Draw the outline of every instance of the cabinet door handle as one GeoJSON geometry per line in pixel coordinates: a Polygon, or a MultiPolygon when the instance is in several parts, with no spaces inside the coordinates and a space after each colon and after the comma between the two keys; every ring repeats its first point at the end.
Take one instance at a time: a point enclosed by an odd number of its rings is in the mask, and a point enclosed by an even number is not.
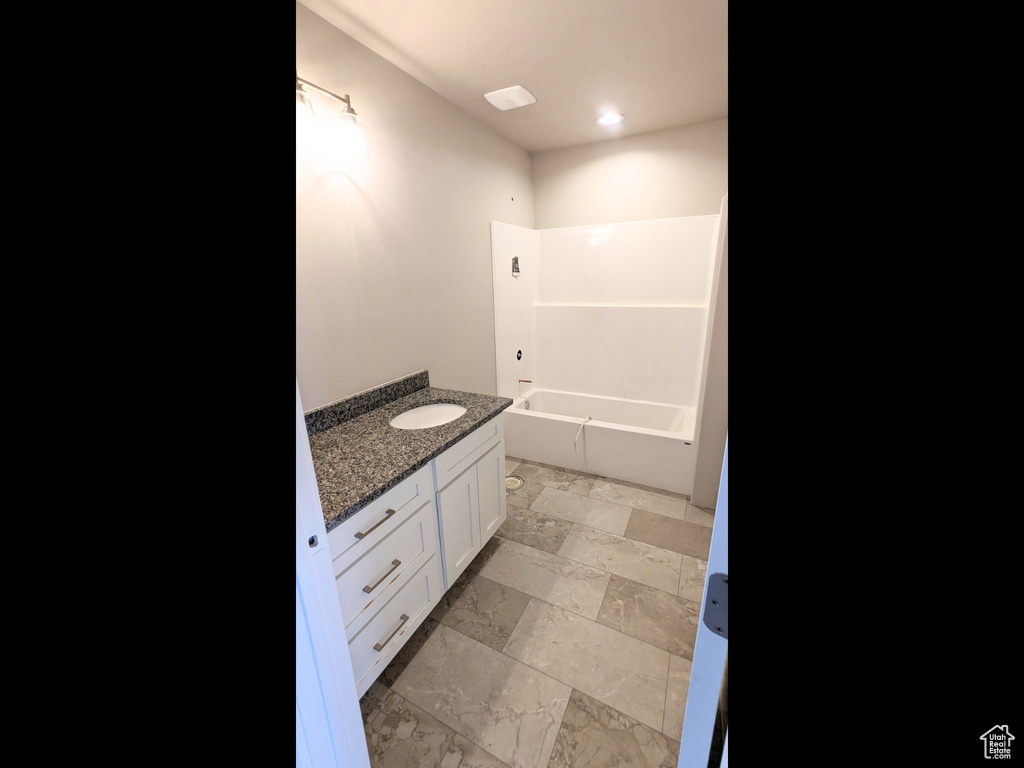
{"type": "Polygon", "coordinates": [[[383,518],[365,532],[356,532],[354,536],[358,539],[361,539],[370,533],[377,527],[387,520],[392,515],[397,511],[394,509],[388,509],[383,518]]]}
{"type": "Polygon", "coordinates": [[[378,643],[373,646],[375,650],[379,652],[386,646],[402,627],[410,617],[403,613],[401,616],[401,622],[394,632],[385,640],[381,643],[378,643]]]}
{"type": "Polygon", "coordinates": [[[371,586],[369,585],[363,587],[363,591],[367,593],[371,592],[379,586],[401,563],[401,560],[396,559],[392,561],[392,567],[382,576],[380,580],[371,586]]]}

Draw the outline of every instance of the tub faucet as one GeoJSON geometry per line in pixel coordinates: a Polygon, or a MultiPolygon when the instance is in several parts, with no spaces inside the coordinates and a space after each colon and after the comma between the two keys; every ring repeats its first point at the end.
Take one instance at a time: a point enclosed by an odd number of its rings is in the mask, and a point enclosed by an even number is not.
{"type": "Polygon", "coordinates": [[[519,393],[520,397],[522,397],[521,384],[524,383],[532,383],[532,380],[524,380],[520,379],[519,382],[519,393]]]}

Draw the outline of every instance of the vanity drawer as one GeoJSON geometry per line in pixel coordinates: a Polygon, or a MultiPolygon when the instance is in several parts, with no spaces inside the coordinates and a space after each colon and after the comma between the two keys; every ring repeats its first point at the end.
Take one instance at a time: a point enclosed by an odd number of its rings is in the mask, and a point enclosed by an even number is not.
{"type": "Polygon", "coordinates": [[[434,555],[428,559],[409,581],[348,643],[358,695],[362,696],[437,603],[443,590],[438,556],[434,555]]]}
{"type": "Polygon", "coordinates": [[[328,533],[328,546],[333,562],[333,569],[336,576],[345,570],[416,512],[426,499],[433,497],[433,489],[430,464],[428,464],[378,498],[372,501],[328,533]]]}
{"type": "Polygon", "coordinates": [[[503,439],[503,417],[499,414],[433,460],[437,490],[442,489],[482,456],[492,447],[503,439]]]}
{"type": "Polygon", "coordinates": [[[399,591],[414,572],[437,551],[437,519],[434,501],[429,495],[414,513],[403,521],[373,548],[336,576],[336,586],[345,623],[350,633],[354,633],[369,619],[376,607],[386,602],[399,591]]]}

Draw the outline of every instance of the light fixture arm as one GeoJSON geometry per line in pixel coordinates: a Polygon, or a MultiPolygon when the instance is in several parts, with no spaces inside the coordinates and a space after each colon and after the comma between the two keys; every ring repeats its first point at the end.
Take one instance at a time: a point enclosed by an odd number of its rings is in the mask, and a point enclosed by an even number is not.
{"type": "Polygon", "coordinates": [[[308,86],[336,100],[346,104],[346,112],[355,113],[355,111],[352,107],[350,101],[350,97],[347,93],[343,98],[315,84],[296,75],[297,86],[300,84],[308,86]]]}

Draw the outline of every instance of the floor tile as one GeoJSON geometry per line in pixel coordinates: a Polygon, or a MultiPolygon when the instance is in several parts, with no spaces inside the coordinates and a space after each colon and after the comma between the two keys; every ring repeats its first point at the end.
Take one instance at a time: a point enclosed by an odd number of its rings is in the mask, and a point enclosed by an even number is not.
{"type": "Polygon", "coordinates": [[[661,733],[575,689],[571,695],[551,757],[548,768],[619,768],[626,765],[632,768],[675,768],[678,762],[679,742],[667,738],[661,733]]]}
{"type": "Polygon", "coordinates": [[[662,731],[665,735],[677,741],[681,739],[681,735],[692,664],[692,660],[672,654],[670,661],[668,689],[666,699],[664,723],[662,731]]]}
{"type": "Polygon", "coordinates": [[[509,516],[360,700],[372,768],[406,765],[422,768],[581,768],[676,766],[715,511],[691,505],[685,496],[506,456],[506,474],[524,477],[523,488],[506,493],[509,516]]]}
{"type": "Polygon", "coordinates": [[[441,620],[442,623],[498,651],[502,649],[530,599],[528,595],[493,581],[479,574],[473,574],[466,587],[448,609],[441,620]]]}
{"type": "Polygon", "coordinates": [[[597,476],[524,460],[517,468],[516,474],[529,482],[537,483],[543,486],[584,496],[588,495],[597,476]]]}
{"type": "Polygon", "coordinates": [[[709,527],[713,527],[714,523],[714,510],[705,509],[688,503],[684,520],[700,525],[709,527]]]}
{"type": "Polygon", "coordinates": [[[509,504],[507,508],[507,518],[497,531],[496,535],[552,554],[556,553],[572,525],[570,521],[556,518],[531,510],[521,509],[509,504]]]}
{"type": "Polygon", "coordinates": [[[619,535],[624,533],[629,522],[631,511],[630,507],[551,488],[546,488],[529,507],[531,511],[547,515],[619,535]]]}
{"type": "Polygon", "coordinates": [[[442,594],[438,602],[428,615],[428,617],[437,621],[442,621],[452,606],[460,597],[475,577],[478,572],[467,567],[456,579],[449,589],[442,594]]]}
{"type": "Polygon", "coordinates": [[[658,730],[662,725],[670,654],[666,651],[538,599],[531,599],[504,649],[504,653],[573,687],[658,730]]]}
{"type": "Polygon", "coordinates": [[[501,547],[502,541],[497,535],[494,535],[484,544],[480,551],[467,566],[466,570],[476,573],[480,571],[497,551],[501,547]]]}
{"type": "Polygon", "coordinates": [[[623,536],[648,543],[694,557],[706,560],[709,551],[712,529],[707,527],[639,509],[634,509],[623,536]]]}
{"type": "Polygon", "coordinates": [[[682,556],[678,593],[680,597],[696,601],[698,604],[702,602],[707,571],[707,560],[692,557],[687,555],[682,556]]]}
{"type": "Polygon", "coordinates": [[[364,722],[372,716],[382,705],[384,701],[391,693],[390,689],[379,682],[380,681],[374,681],[359,700],[360,709],[364,722]]]}
{"type": "Polygon", "coordinates": [[[700,611],[700,604],[669,592],[647,586],[625,578],[612,576],[597,621],[602,624],[683,657],[692,658],[700,611]]]}
{"type": "Polygon", "coordinates": [[[476,574],[468,567],[441,597],[435,606],[377,678],[378,682],[389,688],[401,673],[441,622],[476,574]]]}
{"type": "Polygon", "coordinates": [[[545,487],[538,482],[524,481],[524,483],[520,488],[513,490],[506,490],[506,496],[508,507],[527,508],[536,500],[545,487]]]}
{"type": "Polygon", "coordinates": [[[501,542],[479,573],[487,578],[531,596],[536,597],[591,619],[597,618],[610,575],[602,569],[579,563],[508,540],[494,538],[501,542]]]}
{"type": "Polygon", "coordinates": [[[438,768],[509,768],[507,764],[500,760],[462,736],[456,733],[449,747],[438,768]]]}
{"type": "Polygon", "coordinates": [[[447,752],[455,734],[454,730],[403,697],[374,682],[362,699],[364,729],[371,768],[404,768],[412,765],[432,768],[438,765],[447,752]]]}
{"type": "Polygon", "coordinates": [[[512,658],[482,644],[441,624],[394,684],[392,690],[513,768],[546,768],[571,690],[569,686],[512,658]]]}
{"type": "Polygon", "coordinates": [[[440,624],[440,620],[428,615],[420,626],[411,634],[406,642],[377,678],[377,682],[390,689],[393,684],[440,624]]]}
{"type": "Polygon", "coordinates": [[[686,496],[676,493],[649,488],[635,484],[604,478],[597,478],[590,491],[589,497],[600,499],[635,508],[657,513],[680,520],[685,519],[688,503],[686,496]]]}
{"type": "Polygon", "coordinates": [[[669,592],[676,592],[679,584],[681,557],[679,553],[643,542],[593,529],[579,524],[574,524],[559,550],[559,555],[563,558],[597,568],[669,592]]]}

